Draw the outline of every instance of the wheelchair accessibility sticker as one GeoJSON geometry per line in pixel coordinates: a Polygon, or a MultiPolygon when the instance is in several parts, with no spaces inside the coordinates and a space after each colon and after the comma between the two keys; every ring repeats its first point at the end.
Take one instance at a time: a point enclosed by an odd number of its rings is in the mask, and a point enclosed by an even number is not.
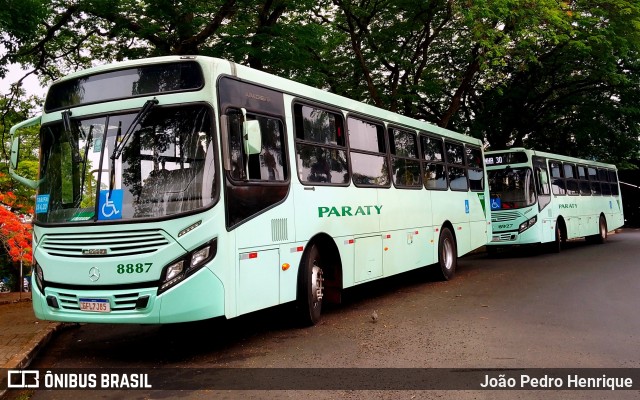
{"type": "Polygon", "coordinates": [[[491,198],[490,202],[490,206],[491,210],[497,210],[501,209],[501,199],[499,198],[491,198]]]}
{"type": "Polygon", "coordinates": [[[110,192],[109,190],[102,190],[100,191],[98,220],[107,220],[122,219],[123,189],[114,189],[110,192]]]}

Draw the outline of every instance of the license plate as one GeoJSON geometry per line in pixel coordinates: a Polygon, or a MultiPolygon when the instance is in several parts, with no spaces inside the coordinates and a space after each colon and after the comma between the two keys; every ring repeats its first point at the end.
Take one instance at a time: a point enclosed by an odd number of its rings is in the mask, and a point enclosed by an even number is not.
{"type": "Polygon", "coordinates": [[[79,301],[81,311],[94,312],[110,312],[110,304],[108,299],[85,298],[81,298],[79,301]]]}

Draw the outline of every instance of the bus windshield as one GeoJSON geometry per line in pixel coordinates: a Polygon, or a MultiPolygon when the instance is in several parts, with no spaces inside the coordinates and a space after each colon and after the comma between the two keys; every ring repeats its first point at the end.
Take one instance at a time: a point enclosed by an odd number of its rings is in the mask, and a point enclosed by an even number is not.
{"type": "Polygon", "coordinates": [[[492,210],[509,209],[514,209],[526,207],[533,205],[536,201],[535,189],[532,171],[530,168],[512,168],[508,167],[504,169],[492,170],[488,171],[489,184],[490,188],[491,206],[492,210]]]}
{"type": "Polygon", "coordinates": [[[160,218],[209,206],[216,197],[215,168],[210,109],[203,105],[187,105],[174,107],[155,107],[135,126],[131,126],[132,133],[126,141],[122,138],[134,120],[136,113],[100,115],[85,119],[71,119],[63,114],[63,121],[41,127],[41,148],[40,183],[36,200],[36,221],[46,223],[64,223],[103,220],[127,220],[141,218],[160,218]],[[113,152],[116,143],[123,147],[121,152],[113,152]]]}

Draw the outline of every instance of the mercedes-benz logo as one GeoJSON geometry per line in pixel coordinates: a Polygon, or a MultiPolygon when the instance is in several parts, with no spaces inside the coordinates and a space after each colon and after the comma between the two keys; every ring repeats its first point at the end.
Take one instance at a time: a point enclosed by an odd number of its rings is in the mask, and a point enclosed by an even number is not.
{"type": "Polygon", "coordinates": [[[96,282],[100,277],[100,270],[96,267],[92,267],[89,272],[89,278],[92,282],[96,282]]]}

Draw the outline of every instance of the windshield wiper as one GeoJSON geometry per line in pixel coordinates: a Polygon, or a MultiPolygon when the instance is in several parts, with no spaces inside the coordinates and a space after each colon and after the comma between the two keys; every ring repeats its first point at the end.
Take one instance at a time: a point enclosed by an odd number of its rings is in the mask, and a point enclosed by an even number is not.
{"type": "MultiPolygon", "coordinates": [[[[90,125],[88,134],[85,135],[85,140],[86,140],[85,144],[84,153],[84,161],[83,165],[81,178],[80,195],[82,198],[82,194],[84,189],[86,169],[88,157],[88,153],[91,142],[93,138],[92,137],[92,133],[94,126],[95,125],[90,125]]],[[[84,130],[81,129],[81,130],[84,135],[84,130]]]]}
{"type": "Polygon", "coordinates": [[[121,136],[121,121],[119,124],[114,149],[111,156],[111,162],[109,186],[109,195],[110,195],[115,185],[115,161],[121,156],[127,142],[132,135],[136,126],[143,123],[149,112],[160,102],[155,98],[146,101],[141,109],[136,115],[123,136],[121,136]]]}
{"type": "Polygon", "coordinates": [[[139,124],[141,125],[146,117],[153,108],[153,107],[160,102],[154,98],[145,102],[143,106],[140,110],[136,115],[119,143],[117,141],[112,154],[111,157],[112,160],[118,159],[121,155],[127,142],[132,135],[135,127],[139,124]]]}
{"type": "Polygon", "coordinates": [[[72,123],[70,119],[71,115],[72,115],[70,110],[66,110],[61,113],[62,117],[63,125],[63,131],[67,140],[68,140],[70,147],[71,145],[73,162],[78,163],[82,162],[82,159],[79,153],[78,142],[74,138],[72,128],[72,123]]]}

